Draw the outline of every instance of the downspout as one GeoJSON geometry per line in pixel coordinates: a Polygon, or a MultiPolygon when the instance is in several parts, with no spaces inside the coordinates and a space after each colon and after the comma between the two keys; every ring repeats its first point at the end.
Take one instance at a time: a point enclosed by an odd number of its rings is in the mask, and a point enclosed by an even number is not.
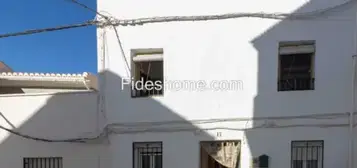
{"type": "MultiPolygon", "coordinates": [[[[98,74],[99,80],[97,80],[98,90],[98,100],[97,104],[98,106],[97,120],[98,129],[102,131],[107,131],[106,128],[107,120],[106,122],[105,99],[105,76],[104,78],[105,74],[106,66],[105,68],[106,63],[105,59],[106,55],[105,56],[106,50],[106,30],[107,29],[103,28],[102,37],[102,39],[99,39],[102,43],[100,47],[102,51],[101,52],[103,53],[99,54],[98,53],[99,59],[99,65],[98,74]],[[103,125],[101,121],[102,117],[103,117],[105,124],[104,122],[104,126],[103,130],[101,130],[102,126],[103,125]]],[[[101,145],[99,145],[98,160],[97,164],[98,168],[102,168],[101,155],[106,151],[101,148],[101,145]]]]}
{"type": "MultiPolygon", "coordinates": [[[[354,152],[354,119],[355,105],[356,107],[355,102],[356,98],[355,93],[355,89],[356,81],[355,83],[356,73],[356,55],[355,55],[352,57],[353,61],[352,85],[352,108],[349,117],[349,130],[350,134],[349,143],[349,168],[354,168],[353,158],[354,152]]],[[[356,35],[356,39],[357,41],[357,37],[356,35]]],[[[357,32],[357,29],[356,30],[357,32]]],[[[357,46],[356,47],[357,49],[357,46]]]]}
{"type": "MultiPolygon", "coordinates": [[[[354,115],[356,107],[356,94],[355,96],[356,83],[355,78],[356,80],[356,65],[357,47],[357,9],[354,10],[356,10],[355,19],[356,23],[355,24],[355,30],[354,41],[355,53],[352,57],[353,66],[352,67],[352,90],[352,107],[349,118],[349,130],[350,134],[349,143],[349,168],[354,168],[354,145],[354,115]]],[[[354,0],[350,0],[352,1],[354,0]]]]}
{"type": "Polygon", "coordinates": [[[102,50],[102,54],[100,54],[100,60],[101,68],[99,71],[100,77],[98,82],[99,86],[100,104],[100,113],[102,116],[104,120],[104,125],[105,127],[107,123],[106,119],[106,111],[105,109],[106,105],[105,101],[106,85],[106,48],[106,30],[107,29],[103,28],[102,39],[102,47],[101,45],[102,50]]]}

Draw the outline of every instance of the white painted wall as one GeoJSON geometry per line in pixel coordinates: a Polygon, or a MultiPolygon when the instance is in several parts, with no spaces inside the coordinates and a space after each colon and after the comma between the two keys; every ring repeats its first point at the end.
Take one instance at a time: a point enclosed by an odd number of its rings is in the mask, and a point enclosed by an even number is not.
{"type": "MultiPolygon", "coordinates": [[[[351,56],[355,54],[354,33],[356,22],[356,5],[351,4],[316,20],[304,21],[285,21],[254,18],[245,18],[215,21],[149,24],[141,26],[118,27],[118,31],[126,59],[130,60],[130,50],[141,48],[164,48],[164,75],[167,80],[243,80],[243,90],[218,92],[210,91],[193,92],[168,90],[163,97],[131,99],[128,88],[121,90],[121,79],[130,77],[113,29],[107,29],[105,54],[103,58],[102,30],[98,30],[98,54],[99,70],[105,69],[104,92],[106,96],[106,109],[109,123],[178,120],[248,117],[305,115],[319,113],[341,113],[351,111],[351,88],[352,60],[351,56]],[[278,41],[316,40],[316,59],[315,68],[316,86],[314,91],[285,92],[277,92],[278,50],[278,41]],[[101,63],[104,57],[105,67],[101,63]]],[[[178,168],[185,167],[198,168],[199,140],[238,139],[243,141],[242,158],[242,167],[249,167],[251,157],[266,154],[271,157],[271,167],[278,168],[290,167],[290,141],[295,140],[325,140],[324,168],[347,167],[348,128],[285,128],[283,129],[263,129],[252,131],[235,131],[221,130],[222,136],[216,137],[217,130],[204,132],[200,136],[191,132],[159,133],[146,133],[131,135],[117,135],[111,137],[112,167],[132,167],[132,141],[163,141],[164,167],[178,168]]],[[[321,0],[291,0],[287,1],[275,0],[266,1],[258,0],[241,1],[227,0],[218,1],[190,0],[173,1],[155,0],[148,1],[132,0],[98,0],[98,11],[103,11],[119,19],[156,16],[218,14],[236,12],[275,12],[279,13],[298,12],[307,12],[340,4],[346,1],[340,0],[329,1],[321,0]]],[[[240,128],[259,124],[248,122],[237,122],[233,123],[221,122],[208,125],[192,125],[203,128],[222,127],[240,128]]],[[[308,121],[301,120],[295,122],[303,124],[308,121]]],[[[332,123],[331,119],[325,123],[332,123]]]]}
{"type": "MultiPolygon", "coordinates": [[[[30,136],[52,139],[64,139],[85,137],[97,135],[98,118],[97,107],[97,93],[93,92],[81,93],[67,93],[52,95],[39,95],[35,96],[23,95],[16,96],[0,95],[0,125],[5,127],[30,136]]],[[[48,143],[25,139],[9,133],[0,129],[0,157],[1,167],[23,167],[23,157],[63,157],[63,168],[70,168],[86,167],[90,168],[98,168],[100,163],[101,146],[94,144],[80,144],[58,143],[48,143]]]]}

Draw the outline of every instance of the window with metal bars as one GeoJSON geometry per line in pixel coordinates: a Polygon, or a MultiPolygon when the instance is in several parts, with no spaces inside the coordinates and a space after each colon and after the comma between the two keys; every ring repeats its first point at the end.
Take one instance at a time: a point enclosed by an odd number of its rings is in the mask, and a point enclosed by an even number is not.
{"type": "Polygon", "coordinates": [[[323,168],[323,151],[324,145],[322,140],[318,140],[320,141],[292,141],[291,148],[291,167],[294,168],[323,168]]]}
{"type": "Polygon", "coordinates": [[[41,158],[37,157],[35,158],[24,158],[23,160],[23,164],[24,168],[62,168],[62,157],[49,157],[41,158]]]}
{"type": "Polygon", "coordinates": [[[298,42],[281,42],[279,45],[279,68],[278,91],[287,91],[308,90],[314,90],[314,65],[315,45],[315,41],[300,41],[298,42]]]}
{"type": "Polygon", "coordinates": [[[162,168],[162,142],[135,142],[137,143],[133,143],[133,160],[134,158],[133,168],[162,168]]]}
{"type": "Polygon", "coordinates": [[[164,66],[163,53],[163,49],[136,49],[132,51],[132,65],[131,74],[133,78],[132,90],[131,95],[133,98],[140,97],[147,97],[163,95],[164,93],[164,66]]]}

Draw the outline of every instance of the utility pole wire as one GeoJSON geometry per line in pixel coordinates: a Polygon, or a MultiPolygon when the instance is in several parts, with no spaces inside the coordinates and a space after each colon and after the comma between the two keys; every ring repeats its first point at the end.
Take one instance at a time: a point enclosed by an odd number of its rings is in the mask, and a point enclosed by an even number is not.
{"type": "Polygon", "coordinates": [[[86,5],[75,0],[67,0],[74,3],[82,7],[95,13],[104,18],[109,19],[109,17],[102,14],[98,12],[92,8],[91,8],[86,5]]]}
{"type": "Polygon", "coordinates": [[[325,13],[334,9],[347,5],[352,2],[357,2],[353,0],[338,5],[323,9],[311,12],[292,14],[266,13],[260,12],[262,13],[236,13],[216,15],[211,15],[189,16],[172,16],[152,17],[144,18],[128,19],[120,20],[112,17],[106,16],[102,14],[75,0],[70,0],[70,1],[90,10],[100,16],[105,18],[107,22],[93,21],[88,21],[84,23],[68,25],[55,27],[51,28],[37,29],[25,30],[27,31],[12,33],[0,34],[0,38],[5,38],[15,36],[27,35],[39,33],[55,31],[76,28],[89,26],[96,25],[100,27],[113,26],[142,25],[148,23],[174,22],[187,21],[197,21],[220,20],[245,17],[265,18],[272,19],[291,19],[295,20],[302,19],[309,19],[319,14],[325,13]]]}
{"type": "Polygon", "coordinates": [[[74,143],[88,143],[89,141],[96,140],[100,139],[101,137],[105,137],[106,130],[105,130],[99,135],[94,137],[88,138],[81,138],[65,139],[59,140],[61,139],[50,139],[35,137],[23,134],[19,132],[6,128],[5,127],[0,125],[0,129],[4,130],[10,133],[18,136],[23,138],[32,140],[53,143],[63,142],[74,143]]]}
{"type": "Polygon", "coordinates": [[[36,29],[32,29],[21,32],[9,33],[4,34],[0,34],[0,38],[4,38],[16,36],[27,35],[39,33],[55,31],[69,29],[77,28],[81,27],[85,27],[95,25],[99,24],[98,23],[97,21],[87,21],[87,22],[76,24],[66,25],[55,27],[50,28],[36,29]]]}
{"type": "Polygon", "coordinates": [[[106,16],[91,8],[86,5],[75,0],[68,0],[83,7],[93,12],[107,20],[107,22],[102,24],[103,27],[108,26],[116,26],[141,25],[149,23],[175,22],[196,21],[222,20],[237,18],[247,17],[256,18],[277,19],[282,20],[282,19],[303,20],[310,19],[318,15],[323,14],[338,8],[349,5],[356,2],[355,0],[351,0],[337,5],[321,9],[318,9],[310,12],[296,13],[267,13],[263,12],[249,13],[231,13],[212,15],[207,15],[185,16],[162,16],[142,18],[128,19],[119,19],[112,17],[106,16]]]}
{"type": "Polygon", "coordinates": [[[111,22],[104,23],[102,26],[107,26],[108,24],[112,24],[112,26],[116,26],[141,25],[149,23],[177,22],[194,21],[201,21],[218,20],[222,20],[247,17],[256,18],[277,19],[281,20],[285,19],[296,20],[305,20],[313,18],[319,15],[324,14],[333,10],[344,7],[356,2],[355,0],[351,0],[346,2],[333,6],[321,9],[318,9],[310,12],[294,13],[267,13],[263,12],[247,13],[231,13],[212,15],[207,15],[185,16],[168,16],[148,17],[144,18],[124,19],[115,19],[111,22]]]}
{"type": "Polygon", "coordinates": [[[79,2],[76,0],[68,0],[92,12],[97,14],[98,15],[102,17],[106,20],[106,23],[103,23],[102,26],[107,24],[107,26],[109,26],[113,27],[118,43],[119,47],[120,47],[122,56],[126,64],[127,69],[127,74],[129,77],[130,68],[129,63],[127,59],[123,48],[122,43],[120,39],[118,31],[115,25],[114,25],[112,20],[118,20],[118,19],[104,15],[94,9],[91,8],[84,4],[79,2]]]}

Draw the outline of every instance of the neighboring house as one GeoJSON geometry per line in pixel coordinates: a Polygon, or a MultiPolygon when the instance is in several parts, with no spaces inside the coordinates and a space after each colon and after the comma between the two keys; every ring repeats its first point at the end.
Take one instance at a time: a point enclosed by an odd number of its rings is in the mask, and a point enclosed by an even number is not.
{"type": "Polygon", "coordinates": [[[2,72],[0,75],[1,79],[0,84],[1,88],[0,89],[0,94],[28,93],[52,92],[56,92],[89,90],[97,89],[96,78],[92,75],[87,74],[89,73],[79,74],[55,74],[33,73],[2,72]]]}
{"type": "Polygon", "coordinates": [[[103,94],[108,123],[115,123],[112,128],[114,134],[110,136],[111,150],[111,168],[199,168],[236,167],[247,168],[259,163],[261,167],[286,168],[349,168],[350,155],[349,148],[350,137],[348,112],[352,112],[352,55],[356,54],[355,36],[357,7],[354,0],[342,6],[347,0],[328,1],[324,0],[290,0],[208,1],[203,0],[187,1],[98,0],[97,10],[119,19],[143,18],[165,16],[184,16],[212,14],[239,13],[298,13],[304,16],[309,16],[299,20],[292,18],[288,20],[243,17],[233,19],[189,22],[165,22],[136,25],[134,21],[125,26],[118,27],[117,31],[120,38],[119,46],[117,36],[112,28],[98,28],[98,65],[102,78],[100,87],[103,94]],[[144,89],[132,88],[129,84],[131,78],[133,84],[137,84],[139,80],[165,83],[164,88],[144,89]],[[196,84],[203,80],[209,89],[194,90],[194,86],[179,89],[169,88],[168,84],[196,84]],[[236,153],[222,156],[223,149],[236,153]],[[331,7],[330,11],[322,10],[331,7]]]}
{"type": "Polygon", "coordinates": [[[0,163],[0,167],[39,168],[73,168],[77,167],[98,168],[98,159],[100,155],[100,145],[95,144],[83,144],[64,142],[42,142],[45,140],[67,140],[77,138],[84,138],[97,136],[100,131],[98,109],[98,100],[96,76],[87,73],[79,74],[52,74],[11,72],[0,72],[0,125],[3,127],[0,132],[0,163]],[[5,131],[6,128],[14,132],[5,131]]]}

